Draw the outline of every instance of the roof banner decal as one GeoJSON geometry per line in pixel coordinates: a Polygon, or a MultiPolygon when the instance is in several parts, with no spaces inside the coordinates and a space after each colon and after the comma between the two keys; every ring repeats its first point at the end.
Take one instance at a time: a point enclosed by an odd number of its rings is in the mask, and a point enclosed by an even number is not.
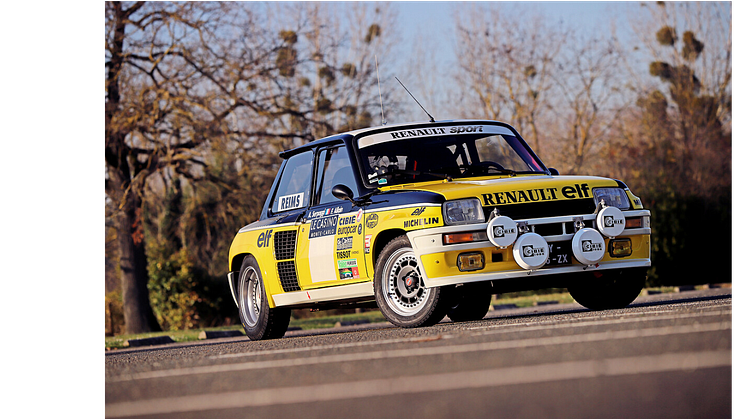
{"type": "Polygon", "coordinates": [[[362,149],[369,146],[396,140],[412,138],[412,139],[428,137],[451,135],[460,135],[484,133],[485,134],[497,134],[514,135],[508,128],[496,125],[480,124],[474,125],[462,125],[439,127],[426,127],[398,129],[361,137],[358,141],[358,147],[362,149]]]}

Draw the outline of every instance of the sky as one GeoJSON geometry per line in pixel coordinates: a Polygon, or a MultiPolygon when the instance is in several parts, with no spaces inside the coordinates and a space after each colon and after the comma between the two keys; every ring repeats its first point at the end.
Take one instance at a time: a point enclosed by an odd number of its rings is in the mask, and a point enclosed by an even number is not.
{"type": "MultiPolygon", "coordinates": [[[[405,58],[408,52],[417,52],[417,42],[421,43],[428,48],[437,48],[438,68],[433,70],[440,76],[436,79],[441,85],[449,83],[448,70],[458,65],[455,54],[459,47],[455,43],[456,35],[454,14],[475,6],[488,6],[504,8],[510,13],[515,9],[525,13],[539,12],[549,20],[578,31],[581,34],[598,28],[607,29],[611,21],[615,19],[619,22],[618,30],[620,36],[632,36],[623,23],[627,21],[627,17],[641,7],[639,2],[605,2],[583,1],[566,2],[556,1],[518,2],[472,2],[434,1],[395,1],[393,4],[398,14],[398,22],[397,29],[401,36],[396,53],[405,58]]],[[[439,105],[449,102],[443,98],[429,97],[413,79],[416,75],[406,73],[412,64],[407,65],[407,59],[399,57],[394,64],[394,74],[401,79],[418,99],[428,103],[423,105],[434,114],[436,119],[449,119],[453,115],[447,115],[451,110],[439,105]]],[[[408,120],[419,120],[426,117],[418,108],[412,109],[405,108],[406,116],[401,116],[408,120]]],[[[410,101],[397,87],[393,89],[399,100],[410,101]]],[[[443,95],[444,89],[431,89],[432,94],[443,95]]],[[[517,21],[516,25],[531,23],[517,21]]]]}

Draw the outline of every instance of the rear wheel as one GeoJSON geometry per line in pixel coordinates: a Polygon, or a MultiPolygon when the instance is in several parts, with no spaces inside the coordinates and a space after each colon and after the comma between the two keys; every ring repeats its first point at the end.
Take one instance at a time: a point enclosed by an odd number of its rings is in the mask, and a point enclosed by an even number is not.
{"type": "Polygon", "coordinates": [[[291,309],[283,308],[270,308],[258,264],[253,256],[249,255],[244,258],[240,272],[238,290],[239,316],[247,336],[251,340],[273,339],[282,337],[287,330],[290,318],[291,309]]]}
{"type": "Polygon", "coordinates": [[[568,289],[572,297],[580,304],[591,310],[617,309],[626,307],[635,300],[643,288],[646,280],[646,269],[636,269],[601,271],[586,274],[573,283],[568,289]]]}
{"type": "Polygon", "coordinates": [[[385,246],[377,260],[374,277],[374,290],[376,301],[384,317],[392,323],[400,327],[408,328],[432,325],[437,323],[444,318],[448,307],[445,290],[438,287],[425,289],[420,268],[407,237],[403,235],[392,240],[385,246]]]}
{"type": "Polygon", "coordinates": [[[481,320],[489,310],[492,296],[489,287],[482,284],[465,284],[465,285],[455,288],[451,306],[446,314],[452,321],[457,322],[481,320]]]}

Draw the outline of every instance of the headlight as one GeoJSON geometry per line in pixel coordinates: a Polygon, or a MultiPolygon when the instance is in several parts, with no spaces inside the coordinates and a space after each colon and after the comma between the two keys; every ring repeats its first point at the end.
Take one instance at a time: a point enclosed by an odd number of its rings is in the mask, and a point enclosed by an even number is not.
{"type": "Polygon", "coordinates": [[[477,223],[483,223],[485,219],[480,200],[473,198],[475,199],[467,199],[448,201],[443,204],[443,211],[445,224],[450,225],[455,225],[477,223]]]}
{"type": "Polygon", "coordinates": [[[625,191],[620,188],[593,188],[594,203],[597,207],[599,203],[603,198],[607,206],[613,206],[622,209],[630,209],[630,203],[625,191]]]}

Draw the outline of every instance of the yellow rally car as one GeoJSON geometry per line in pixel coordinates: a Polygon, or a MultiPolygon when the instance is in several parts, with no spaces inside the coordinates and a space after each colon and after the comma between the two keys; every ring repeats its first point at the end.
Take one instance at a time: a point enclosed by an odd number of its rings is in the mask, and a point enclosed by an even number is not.
{"type": "Polygon", "coordinates": [[[511,126],[495,121],[458,120],[376,127],[328,137],[281,153],[282,163],[258,221],[241,228],[230,247],[228,280],[248,337],[253,340],[281,337],[286,332],[292,308],[326,308],[377,304],[384,316],[394,324],[405,328],[436,324],[447,315],[453,321],[480,320],[488,311],[492,293],[553,287],[567,287],[577,302],[591,309],[623,308],[633,301],[642,289],[650,259],[650,213],[621,181],[598,177],[560,176],[555,169],[547,168],[511,126]]]}

